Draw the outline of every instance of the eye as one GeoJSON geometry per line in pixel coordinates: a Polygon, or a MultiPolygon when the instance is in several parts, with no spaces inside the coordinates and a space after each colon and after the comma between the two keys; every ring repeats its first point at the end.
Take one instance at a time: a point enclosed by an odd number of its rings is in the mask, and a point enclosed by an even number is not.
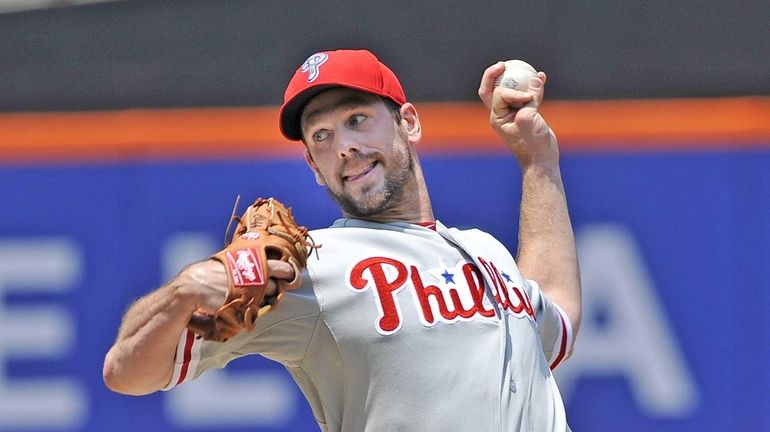
{"type": "Polygon", "coordinates": [[[362,114],[357,114],[350,117],[349,124],[352,126],[356,126],[360,124],[365,121],[368,117],[366,115],[362,114]]]}
{"type": "Polygon", "coordinates": [[[315,132],[313,135],[313,140],[316,142],[322,142],[327,139],[329,135],[330,135],[328,131],[326,131],[322,130],[322,131],[315,132]]]}

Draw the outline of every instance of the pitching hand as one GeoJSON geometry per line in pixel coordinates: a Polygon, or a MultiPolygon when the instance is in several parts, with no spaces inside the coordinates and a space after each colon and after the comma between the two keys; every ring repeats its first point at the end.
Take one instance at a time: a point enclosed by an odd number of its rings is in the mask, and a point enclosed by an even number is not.
{"type": "Polygon", "coordinates": [[[539,72],[530,81],[529,89],[525,91],[519,91],[502,87],[495,87],[495,79],[504,72],[505,68],[503,62],[498,62],[485,70],[482,77],[478,93],[486,108],[490,110],[490,124],[497,133],[514,153],[521,164],[526,164],[534,162],[548,161],[552,162],[558,160],[558,148],[556,136],[538,110],[543,99],[545,83],[547,79],[545,72],[539,72]]]}

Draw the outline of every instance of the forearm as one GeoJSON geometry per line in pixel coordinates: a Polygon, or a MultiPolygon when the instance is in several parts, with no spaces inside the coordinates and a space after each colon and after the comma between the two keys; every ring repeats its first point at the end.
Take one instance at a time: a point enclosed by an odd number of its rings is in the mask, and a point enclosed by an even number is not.
{"type": "Polygon", "coordinates": [[[110,389],[120,393],[138,395],[151,393],[165,387],[172,376],[177,342],[195,308],[188,298],[182,294],[179,285],[172,283],[157,290],[134,303],[124,317],[116,342],[106,355],[103,373],[105,382],[110,389]]]}
{"type": "Polygon", "coordinates": [[[569,215],[565,193],[557,157],[544,161],[531,162],[522,165],[522,199],[520,211],[519,249],[517,261],[521,272],[526,278],[537,281],[544,293],[567,313],[576,333],[581,322],[581,294],[579,270],[574,236],[569,215]]]}

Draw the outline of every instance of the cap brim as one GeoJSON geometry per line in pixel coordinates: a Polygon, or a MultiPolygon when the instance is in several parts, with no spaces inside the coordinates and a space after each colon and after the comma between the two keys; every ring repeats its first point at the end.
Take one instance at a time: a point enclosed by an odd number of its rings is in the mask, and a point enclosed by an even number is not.
{"type": "Polygon", "coordinates": [[[326,90],[341,86],[338,84],[331,84],[327,85],[320,85],[309,88],[297,95],[282,107],[280,114],[281,133],[288,139],[298,141],[302,139],[301,120],[301,114],[307,104],[313,97],[326,90]]]}
{"type": "Polygon", "coordinates": [[[280,114],[280,125],[282,134],[288,139],[293,140],[302,140],[301,119],[302,111],[311,99],[323,91],[335,88],[346,88],[386,98],[391,100],[399,106],[403,105],[406,101],[401,101],[396,99],[391,95],[381,90],[368,87],[348,84],[336,83],[329,83],[325,84],[320,84],[306,89],[298,94],[282,107],[280,114]]]}

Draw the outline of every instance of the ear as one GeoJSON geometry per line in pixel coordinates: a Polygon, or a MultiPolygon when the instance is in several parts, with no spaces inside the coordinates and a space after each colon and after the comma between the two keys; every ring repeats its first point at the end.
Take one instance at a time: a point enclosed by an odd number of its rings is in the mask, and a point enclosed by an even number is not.
{"type": "Polygon", "coordinates": [[[417,144],[421,138],[421,125],[417,111],[413,104],[406,102],[400,108],[401,119],[401,124],[405,131],[408,139],[411,144],[417,144]]]}
{"type": "Polygon", "coordinates": [[[315,162],[307,149],[305,149],[304,154],[306,162],[315,175],[316,181],[320,186],[325,186],[325,183],[315,162]]]}

